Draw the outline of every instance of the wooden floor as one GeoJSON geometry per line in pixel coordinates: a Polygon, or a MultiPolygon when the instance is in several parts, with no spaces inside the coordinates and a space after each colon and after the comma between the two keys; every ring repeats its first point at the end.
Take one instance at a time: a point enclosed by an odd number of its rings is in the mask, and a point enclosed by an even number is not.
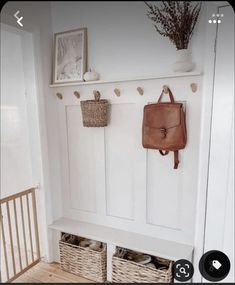
{"type": "Polygon", "coordinates": [[[55,263],[48,264],[43,262],[40,262],[40,263],[31,269],[30,269],[25,273],[13,282],[14,283],[94,283],[91,281],[86,279],[66,272],[61,270],[59,264],[55,263]]]}

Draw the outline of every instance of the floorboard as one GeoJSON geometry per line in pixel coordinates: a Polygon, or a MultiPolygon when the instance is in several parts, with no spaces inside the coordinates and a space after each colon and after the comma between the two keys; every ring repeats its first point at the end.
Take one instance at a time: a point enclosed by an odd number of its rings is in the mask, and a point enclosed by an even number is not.
{"type": "Polygon", "coordinates": [[[13,283],[95,283],[92,281],[61,270],[59,264],[57,263],[51,263],[49,264],[44,262],[40,262],[40,263],[31,269],[30,269],[25,273],[14,281],[13,283]]]}

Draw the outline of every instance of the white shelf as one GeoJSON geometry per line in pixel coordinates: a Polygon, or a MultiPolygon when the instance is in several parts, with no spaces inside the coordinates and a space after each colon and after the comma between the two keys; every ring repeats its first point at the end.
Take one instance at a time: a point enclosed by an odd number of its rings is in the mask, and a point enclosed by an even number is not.
{"type": "Polygon", "coordinates": [[[165,258],[172,260],[185,259],[190,259],[192,256],[193,250],[192,246],[171,241],[164,240],[126,231],[116,229],[109,227],[88,223],[76,221],[71,219],[64,218],[60,218],[48,227],[52,229],[96,240],[103,242],[108,243],[138,251],[148,254],[165,258]]]}
{"type": "Polygon", "coordinates": [[[49,86],[53,88],[58,87],[79,86],[93,85],[100,84],[118,83],[136,81],[141,81],[158,79],[171,78],[183,77],[198,76],[202,75],[202,73],[197,71],[196,72],[176,73],[168,74],[164,74],[156,76],[150,77],[141,77],[122,79],[116,79],[93,81],[85,82],[65,83],[52,84],[49,86]]]}

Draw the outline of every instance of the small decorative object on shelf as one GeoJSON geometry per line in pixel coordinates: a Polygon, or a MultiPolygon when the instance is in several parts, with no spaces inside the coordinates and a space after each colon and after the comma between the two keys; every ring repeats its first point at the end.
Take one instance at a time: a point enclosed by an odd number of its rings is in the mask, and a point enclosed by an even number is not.
{"type": "Polygon", "coordinates": [[[148,18],[152,20],[154,24],[156,31],[161,35],[168,38],[177,48],[177,61],[173,65],[173,70],[176,72],[188,72],[194,69],[195,65],[192,61],[190,51],[188,47],[191,38],[201,9],[201,2],[194,5],[189,1],[161,1],[163,5],[154,5],[150,4],[145,1],[145,3],[149,9],[147,13],[148,18]]]}
{"type": "Polygon", "coordinates": [[[99,73],[93,70],[92,72],[91,68],[89,71],[84,74],[84,80],[87,81],[95,81],[99,80],[99,73]]]}
{"type": "Polygon", "coordinates": [[[94,89],[93,95],[94,93],[95,100],[91,100],[81,101],[81,106],[83,121],[83,126],[86,127],[103,127],[107,126],[108,122],[108,108],[109,104],[107,100],[103,99],[100,99],[101,96],[99,91],[95,90],[94,89]]]}

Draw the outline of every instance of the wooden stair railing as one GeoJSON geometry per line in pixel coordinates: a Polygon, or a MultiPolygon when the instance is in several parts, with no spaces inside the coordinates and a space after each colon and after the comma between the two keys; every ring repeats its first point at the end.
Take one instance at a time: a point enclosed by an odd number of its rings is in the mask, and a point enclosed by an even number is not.
{"type": "Polygon", "coordinates": [[[40,260],[40,249],[38,225],[36,203],[35,187],[4,198],[0,199],[0,240],[1,262],[1,282],[11,282],[27,271],[30,268],[36,265],[40,260]]]}

